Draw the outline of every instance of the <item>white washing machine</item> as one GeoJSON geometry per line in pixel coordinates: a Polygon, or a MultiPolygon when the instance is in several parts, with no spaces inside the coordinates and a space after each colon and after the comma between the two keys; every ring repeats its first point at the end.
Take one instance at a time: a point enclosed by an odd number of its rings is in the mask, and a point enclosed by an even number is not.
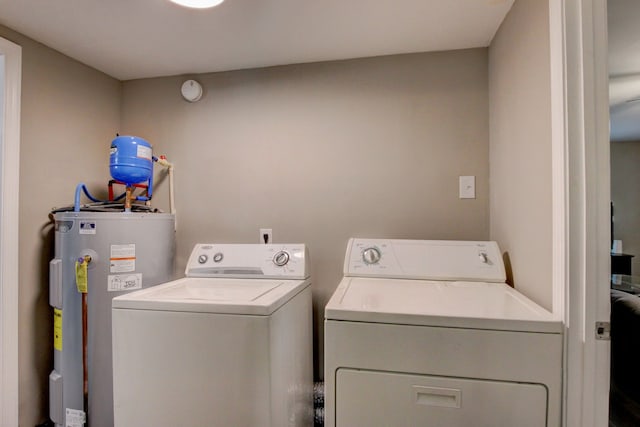
{"type": "Polygon", "coordinates": [[[561,425],[563,324],[547,311],[505,284],[505,272],[500,250],[495,242],[433,241],[350,239],[344,265],[344,277],[325,309],[325,370],[326,400],[325,427],[379,426],[508,427],[556,427],[561,425]]]}
{"type": "Polygon", "coordinates": [[[197,244],[191,254],[186,269],[187,277],[115,298],[112,303],[113,333],[114,417],[116,427],[165,426],[273,427],[292,426],[309,426],[313,424],[312,308],[307,249],[303,244],[267,245],[197,244]]]}

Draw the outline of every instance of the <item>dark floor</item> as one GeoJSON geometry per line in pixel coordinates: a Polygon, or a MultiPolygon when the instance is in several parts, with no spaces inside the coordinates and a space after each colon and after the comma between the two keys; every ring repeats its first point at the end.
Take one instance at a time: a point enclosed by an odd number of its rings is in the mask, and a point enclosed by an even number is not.
{"type": "Polygon", "coordinates": [[[623,394],[618,392],[613,384],[610,394],[609,413],[609,427],[640,427],[640,404],[629,399],[623,394]]]}

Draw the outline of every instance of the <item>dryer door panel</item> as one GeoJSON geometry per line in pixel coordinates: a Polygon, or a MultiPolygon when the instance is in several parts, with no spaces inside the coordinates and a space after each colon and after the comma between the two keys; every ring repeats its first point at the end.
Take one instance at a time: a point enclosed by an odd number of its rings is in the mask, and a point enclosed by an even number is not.
{"type": "Polygon", "coordinates": [[[418,426],[441,427],[492,427],[499,426],[546,427],[547,391],[543,385],[441,377],[348,369],[338,369],[336,383],[336,427],[361,426],[376,426],[411,427],[418,426]]]}

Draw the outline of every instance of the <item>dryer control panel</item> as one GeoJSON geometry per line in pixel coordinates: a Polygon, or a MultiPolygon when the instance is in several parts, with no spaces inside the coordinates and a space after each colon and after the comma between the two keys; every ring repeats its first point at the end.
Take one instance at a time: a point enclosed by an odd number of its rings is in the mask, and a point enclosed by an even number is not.
{"type": "Polygon", "coordinates": [[[217,277],[240,278],[264,278],[303,279],[309,277],[308,258],[308,252],[305,244],[196,244],[187,263],[185,273],[186,277],[217,277]]]}
{"type": "Polygon", "coordinates": [[[344,267],[344,276],[398,278],[409,279],[463,281],[506,282],[506,275],[501,252],[496,242],[490,241],[452,241],[373,239],[351,238],[348,244],[344,267]]]}

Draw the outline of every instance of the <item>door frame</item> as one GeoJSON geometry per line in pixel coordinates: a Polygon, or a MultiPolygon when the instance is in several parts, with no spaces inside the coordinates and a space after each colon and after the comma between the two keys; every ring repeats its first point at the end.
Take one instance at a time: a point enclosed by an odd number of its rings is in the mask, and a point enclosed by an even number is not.
{"type": "Polygon", "coordinates": [[[4,56],[5,63],[4,82],[4,120],[0,144],[0,216],[0,363],[0,426],[18,426],[18,290],[19,282],[18,277],[19,205],[20,124],[22,52],[21,47],[0,37],[0,54],[4,56]]]}
{"type": "Polygon", "coordinates": [[[554,165],[563,171],[564,200],[558,209],[566,209],[565,229],[553,238],[567,238],[563,256],[566,267],[564,272],[565,294],[564,308],[565,316],[564,426],[569,427],[597,427],[608,425],[608,413],[610,341],[596,339],[596,321],[610,321],[609,283],[610,279],[610,191],[607,26],[606,0],[550,0],[551,9],[562,14],[560,21],[551,16],[552,33],[558,22],[562,25],[563,71],[564,92],[562,149],[566,154],[565,165],[554,165]]]}

